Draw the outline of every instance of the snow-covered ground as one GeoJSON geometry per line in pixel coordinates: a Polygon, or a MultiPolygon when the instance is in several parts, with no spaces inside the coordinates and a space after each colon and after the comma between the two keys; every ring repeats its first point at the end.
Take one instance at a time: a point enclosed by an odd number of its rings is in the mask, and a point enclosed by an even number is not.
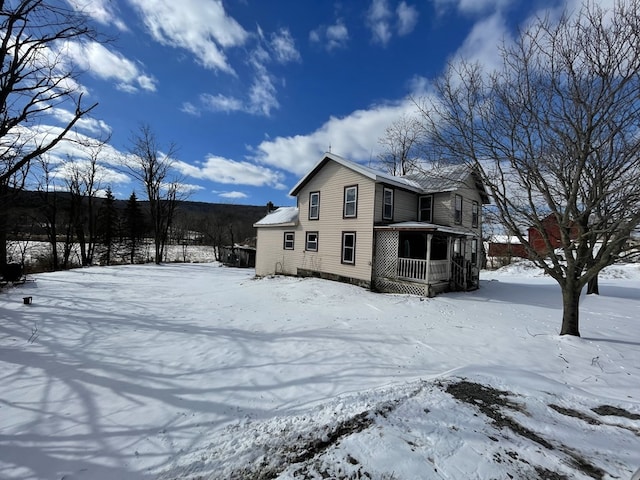
{"type": "Polygon", "coordinates": [[[24,285],[0,292],[0,478],[5,479],[324,479],[591,479],[629,479],[640,466],[640,265],[614,266],[600,277],[601,296],[584,297],[581,302],[581,338],[560,337],[560,293],[554,282],[526,264],[483,274],[480,291],[441,295],[433,299],[373,293],[355,286],[316,279],[278,278],[253,279],[253,270],[230,269],[213,263],[99,267],[35,275],[24,285]],[[24,296],[32,296],[32,305],[23,304],[24,296]]]}

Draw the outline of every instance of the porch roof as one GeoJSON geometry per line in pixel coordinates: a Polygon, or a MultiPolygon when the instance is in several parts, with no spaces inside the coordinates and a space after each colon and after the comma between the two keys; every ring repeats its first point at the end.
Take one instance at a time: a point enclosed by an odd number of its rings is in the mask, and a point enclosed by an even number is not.
{"type": "Polygon", "coordinates": [[[471,237],[475,236],[473,233],[463,230],[426,222],[408,221],[406,222],[402,222],[380,226],[375,226],[373,230],[389,230],[406,231],[439,232],[459,236],[467,236],[471,237]]]}

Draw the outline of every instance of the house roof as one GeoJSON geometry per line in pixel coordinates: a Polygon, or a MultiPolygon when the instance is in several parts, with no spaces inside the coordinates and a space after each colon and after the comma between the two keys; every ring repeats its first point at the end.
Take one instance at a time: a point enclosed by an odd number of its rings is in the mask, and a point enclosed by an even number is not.
{"type": "Polygon", "coordinates": [[[289,225],[293,226],[297,224],[298,218],[298,207],[281,207],[271,212],[254,224],[254,227],[275,226],[284,226],[289,225]]]}
{"type": "Polygon", "coordinates": [[[482,198],[484,204],[490,203],[488,193],[477,172],[472,168],[465,164],[450,165],[438,166],[432,168],[428,171],[423,171],[410,174],[404,177],[415,182],[420,185],[424,192],[429,194],[433,193],[454,191],[467,182],[471,175],[482,198]]]}
{"type": "Polygon", "coordinates": [[[484,204],[490,203],[488,194],[484,185],[477,174],[467,165],[451,165],[435,168],[427,172],[422,172],[405,176],[394,176],[348,160],[331,153],[325,153],[321,159],[293,188],[289,195],[296,196],[299,192],[314,175],[331,160],[376,182],[398,187],[420,194],[427,194],[452,191],[458,188],[472,176],[484,204]]]}
{"type": "Polygon", "coordinates": [[[424,231],[441,232],[455,235],[466,236],[475,236],[472,232],[431,223],[414,221],[408,221],[374,227],[375,230],[409,230],[424,231]]]}
{"type": "Polygon", "coordinates": [[[422,190],[419,184],[411,179],[393,176],[351,161],[345,159],[332,153],[325,153],[321,159],[292,189],[289,195],[296,196],[298,193],[319,170],[331,160],[343,166],[377,182],[381,182],[420,193],[422,190]]]}

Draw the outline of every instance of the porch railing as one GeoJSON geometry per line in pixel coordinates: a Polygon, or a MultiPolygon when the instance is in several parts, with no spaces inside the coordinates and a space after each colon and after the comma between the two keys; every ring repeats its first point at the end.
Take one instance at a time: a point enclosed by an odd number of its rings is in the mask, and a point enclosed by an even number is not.
{"type": "Polygon", "coordinates": [[[430,262],[429,269],[429,279],[427,279],[427,260],[404,258],[398,258],[397,263],[397,277],[403,279],[423,283],[431,283],[439,281],[447,281],[449,274],[447,260],[435,260],[430,262]]]}

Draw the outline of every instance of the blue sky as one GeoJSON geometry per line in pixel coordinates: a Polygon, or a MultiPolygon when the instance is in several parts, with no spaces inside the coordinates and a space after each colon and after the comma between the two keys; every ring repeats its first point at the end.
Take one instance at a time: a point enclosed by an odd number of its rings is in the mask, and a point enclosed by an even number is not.
{"type": "MultiPolygon", "coordinates": [[[[109,154],[104,160],[103,186],[109,184],[118,198],[127,198],[134,189],[141,198],[143,189],[115,169],[115,157],[128,151],[131,137],[143,123],[150,126],[162,147],[174,142],[178,147],[176,167],[191,190],[191,200],[259,205],[272,201],[277,205],[294,205],[287,192],[326,150],[365,164],[377,158],[384,129],[403,114],[416,110],[411,99],[428,95],[430,82],[443,72],[447,60],[462,56],[490,65],[498,62],[497,44],[514,36],[515,28],[534,16],[578,6],[579,0],[455,0],[355,0],[349,1],[287,0],[65,0],[89,14],[97,29],[115,40],[110,42],[69,46],[68,55],[85,71],[79,80],[85,92],[85,102],[100,102],[79,133],[89,136],[111,134],[109,154]]],[[[71,146],[61,147],[58,154],[68,154],[71,146]]]]}

